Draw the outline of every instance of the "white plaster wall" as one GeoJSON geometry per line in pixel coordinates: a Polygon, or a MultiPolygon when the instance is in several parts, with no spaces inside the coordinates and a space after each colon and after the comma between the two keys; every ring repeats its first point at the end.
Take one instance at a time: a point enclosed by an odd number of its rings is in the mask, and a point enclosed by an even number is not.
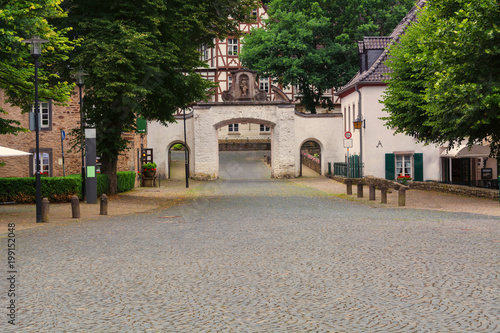
{"type": "Polygon", "coordinates": [[[302,144],[309,140],[319,142],[321,149],[321,166],[322,176],[328,172],[328,162],[332,163],[332,173],[333,171],[333,162],[344,161],[343,148],[343,143],[341,139],[343,132],[343,117],[326,117],[318,118],[295,115],[295,145],[294,152],[296,169],[295,173],[297,177],[300,172],[300,151],[302,144]]]}
{"type": "MultiPolygon", "coordinates": [[[[164,174],[168,177],[168,150],[173,142],[184,142],[184,126],[183,121],[181,118],[177,123],[173,123],[166,126],[162,125],[158,122],[148,122],[148,148],[153,148],[153,158],[155,163],[157,163],[157,173],[164,174]]],[[[194,122],[192,117],[186,118],[186,138],[189,151],[189,159],[190,173],[193,174],[195,162],[195,157],[193,153],[194,139],[194,122]]]]}
{"type": "MultiPolygon", "coordinates": [[[[426,146],[421,143],[417,143],[416,138],[402,134],[394,135],[394,131],[386,127],[380,118],[389,115],[383,111],[383,105],[380,101],[385,90],[385,86],[365,86],[360,88],[362,99],[362,114],[366,128],[362,129],[363,133],[363,162],[365,165],[365,175],[369,175],[382,178],[385,178],[385,154],[397,152],[423,153],[424,175],[424,180],[440,180],[440,148],[433,145],[426,146]]],[[[342,99],[342,111],[348,104],[351,108],[354,102],[356,106],[356,116],[358,113],[358,93],[355,91],[342,99]]],[[[353,147],[350,151],[350,155],[359,154],[360,151],[359,130],[353,130],[353,147]]]]}

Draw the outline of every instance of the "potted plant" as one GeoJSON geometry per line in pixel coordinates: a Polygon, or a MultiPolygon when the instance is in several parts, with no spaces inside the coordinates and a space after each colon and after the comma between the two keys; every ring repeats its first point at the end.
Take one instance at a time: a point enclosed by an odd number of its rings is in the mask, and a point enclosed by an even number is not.
{"type": "Polygon", "coordinates": [[[403,185],[407,185],[409,181],[413,180],[412,179],[411,176],[407,175],[401,175],[397,177],[398,182],[402,183],[403,185]]]}
{"type": "Polygon", "coordinates": [[[142,165],[143,173],[144,176],[147,177],[154,177],[156,173],[156,170],[157,164],[153,162],[149,162],[142,165]]]}

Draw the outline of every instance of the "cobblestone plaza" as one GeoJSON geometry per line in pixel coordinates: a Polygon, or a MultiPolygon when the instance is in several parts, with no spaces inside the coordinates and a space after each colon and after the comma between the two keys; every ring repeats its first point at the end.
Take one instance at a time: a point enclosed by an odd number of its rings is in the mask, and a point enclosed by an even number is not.
{"type": "MultiPolygon", "coordinates": [[[[1,299],[5,315],[0,324],[0,331],[26,332],[500,332],[500,230],[498,218],[472,214],[379,208],[333,196],[284,180],[261,179],[252,181],[241,179],[232,181],[222,180],[203,184],[195,198],[161,211],[82,222],[74,222],[18,231],[17,236],[18,286],[16,327],[6,323],[7,295],[2,291],[1,299]]],[[[0,289],[7,290],[7,281],[3,277],[0,289]]],[[[3,237],[2,248],[7,248],[3,237]]],[[[6,262],[4,250],[1,259],[6,262]]]]}

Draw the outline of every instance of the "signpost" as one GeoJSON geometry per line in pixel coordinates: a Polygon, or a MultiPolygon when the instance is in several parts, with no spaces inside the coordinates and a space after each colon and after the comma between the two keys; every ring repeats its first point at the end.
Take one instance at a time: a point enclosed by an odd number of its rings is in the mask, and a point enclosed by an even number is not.
{"type": "Polygon", "coordinates": [[[343,140],[344,142],[344,148],[348,149],[347,150],[347,178],[350,178],[350,174],[349,155],[349,148],[352,148],[353,146],[352,134],[350,131],[346,131],[344,135],[345,139],[343,140]]]}
{"type": "Polygon", "coordinates": [[[62,157],[63,173],[63,177],[65,177],[65,167],[64,150],[64,145],[63,143],[65,139],[65,131],[61,129],[61,139],[62,157]]]}

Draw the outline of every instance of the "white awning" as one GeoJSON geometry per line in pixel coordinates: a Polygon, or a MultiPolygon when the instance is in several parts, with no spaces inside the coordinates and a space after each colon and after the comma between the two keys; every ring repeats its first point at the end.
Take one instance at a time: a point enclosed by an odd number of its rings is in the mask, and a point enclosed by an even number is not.
{"type": "Polygon", "coordinates": [[[30,153],[18,150],[0,146],[0,157],[22,156],[29,155],[33,155],[30,153]]]}
{"type": "Polygon", "coordinates": [[[455,147],[448,151],[444,150],[441,154],[442,157],[463,158],[480,157],[489,157],[490,153],[490,148],[486,146],[478,145],[474,145],[471,147],[465,147],[461,146],[455,147]]]}

